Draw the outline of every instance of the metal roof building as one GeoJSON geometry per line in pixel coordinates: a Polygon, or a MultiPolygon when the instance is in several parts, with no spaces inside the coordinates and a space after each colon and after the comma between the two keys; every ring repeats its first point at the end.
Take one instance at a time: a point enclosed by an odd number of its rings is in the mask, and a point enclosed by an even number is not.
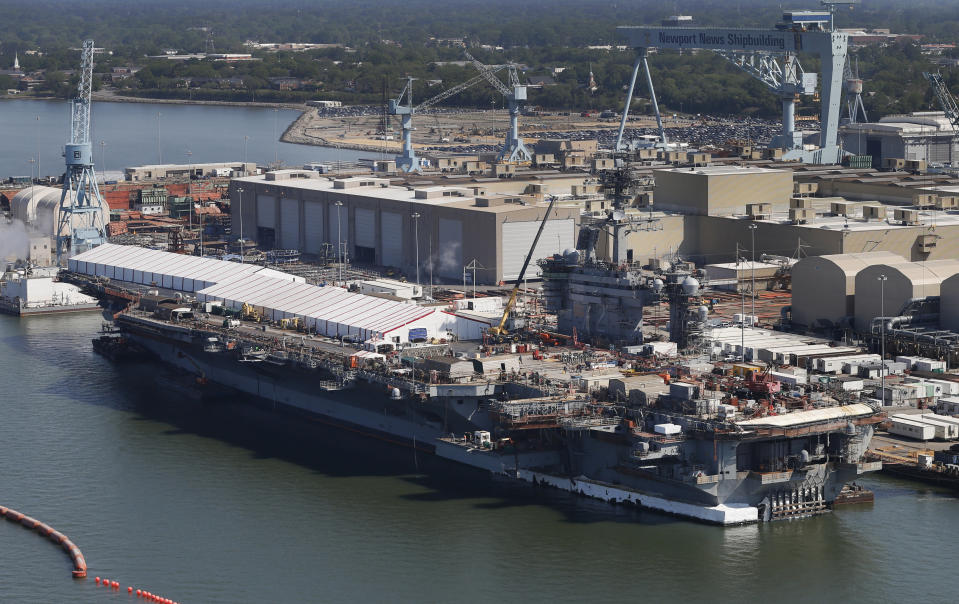
{"type": "Polygon", "coordinates": [[[304,281],[303,278],[260,266],[185,255],[134,246],[104,244],[69,258],[69,270],[77,273],[186,292],[194,292],[218,283],[228,282],[254,275],[261,275],[288,281],[304,281]]]}
{"type": "Polygon", "coordinates": [[[225,306],[238,310],[245,303],[253,306],[263,316],[274,321],[286,318],[297,318],[303,321],[304,327],[330,337],[350,336],[362,342],[370,339],[404,343],[416,337],[412,331],[418,329],[427,337],[445,337],[447,318],[435,308],[354,293],[338,287],[310,285],[257,274],[250,277],[210,286],[197,292],[197,299],[203,302],[221,302],[225,306]]]}
{"type": "Polygon", "coordinates": [[[909,301],[940,295],[940,285],[946,279],[959,273],[959,260],[936,260],[925,262],[884,263],[870,266],[860,271],[855,280],[855,330],[868,333],[873,318],[883,315],[883,307],[885,316],[898,316],[909,301]],[[879,276],[884,275],[887,279],[880,283],[879,276]]]}
{"type": "Polygon", "coordinates": [[[855,314],[855,294],[856,276],[864,269],[873,264],[880,263],[898,263],[907,262],[904,258],[890,252],[880,251],[873,252],[812,256],[804,258],[792,267],[792,299],[791,314],[793,324],[810,327],[838,325],[855,314]]]}
{"type": "Polygon", "coordinates": [[[959,332],[959,275],[953,275],[942,282],[940,286],[940,328],[942,329],[959,332]]]}

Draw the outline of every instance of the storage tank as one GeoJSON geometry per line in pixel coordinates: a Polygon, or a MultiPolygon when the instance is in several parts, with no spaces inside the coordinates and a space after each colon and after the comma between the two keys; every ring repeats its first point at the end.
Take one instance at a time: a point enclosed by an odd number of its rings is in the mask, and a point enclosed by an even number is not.
{"type": "Polygon", "coordinates": [[[802,259],[792,267],[792,294],[791,311],[793,323],[808,327],[837,325],[846,317],[854,316],[855,280],[860,271],[873,264],[882,262],[889,263],[906,262],[905,258],[886,251],[815,256],[802,259]]]}

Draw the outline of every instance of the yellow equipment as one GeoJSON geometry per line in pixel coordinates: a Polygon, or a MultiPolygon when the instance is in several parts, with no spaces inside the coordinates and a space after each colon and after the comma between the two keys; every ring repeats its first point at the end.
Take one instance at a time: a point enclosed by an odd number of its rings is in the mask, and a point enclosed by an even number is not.
{"type": "Polygon", "coordinates": [[[523,281],[527,269],[538,242],[554,205],[556,197],[551,195],[549,205],[526,257],[520,273],[511,292],[498,326],[489,328],[489,333],[500,337],[509,333],[505,327],[509,314],[514,306],[520,285],[523,281]]]}

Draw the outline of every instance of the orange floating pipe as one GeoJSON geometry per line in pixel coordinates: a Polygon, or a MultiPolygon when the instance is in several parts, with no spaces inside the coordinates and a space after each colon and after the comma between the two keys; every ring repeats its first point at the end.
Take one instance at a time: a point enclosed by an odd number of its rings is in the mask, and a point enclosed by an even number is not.
{"type": "Polygon", "coordinates": [[[0,505],[0,516],[4,516],[9,521],[18,523],[26,528],[33,529],[50,540],[61,545],[71,558],[74,564],[73,577],[78,578],[83,578],[87,576],[87,566],[81,551],[64,535],[43,522],[6,507],[0,505]]]}

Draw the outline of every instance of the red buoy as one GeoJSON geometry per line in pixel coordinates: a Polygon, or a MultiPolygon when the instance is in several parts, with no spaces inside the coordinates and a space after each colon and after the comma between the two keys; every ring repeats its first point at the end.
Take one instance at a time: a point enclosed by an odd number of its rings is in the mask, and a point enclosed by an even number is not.
{"type": "Polygon", "coordinates": [[[99,584],[101,580],[99,576],[96,576],[95,579],[95,583],[98,584],[99,584]]]}
{"type": "Polygon", "coordinates": [[[127,589],[128,593],[132,593],[133,592],[133,588],[129,586],[128,587],[127,589]]]}
{"type": "Polygon", "coordinates": [[[137,589],[136,592],[137,597],[141,597],[142,593],[143,592],[139,589],[137,589]]]}

